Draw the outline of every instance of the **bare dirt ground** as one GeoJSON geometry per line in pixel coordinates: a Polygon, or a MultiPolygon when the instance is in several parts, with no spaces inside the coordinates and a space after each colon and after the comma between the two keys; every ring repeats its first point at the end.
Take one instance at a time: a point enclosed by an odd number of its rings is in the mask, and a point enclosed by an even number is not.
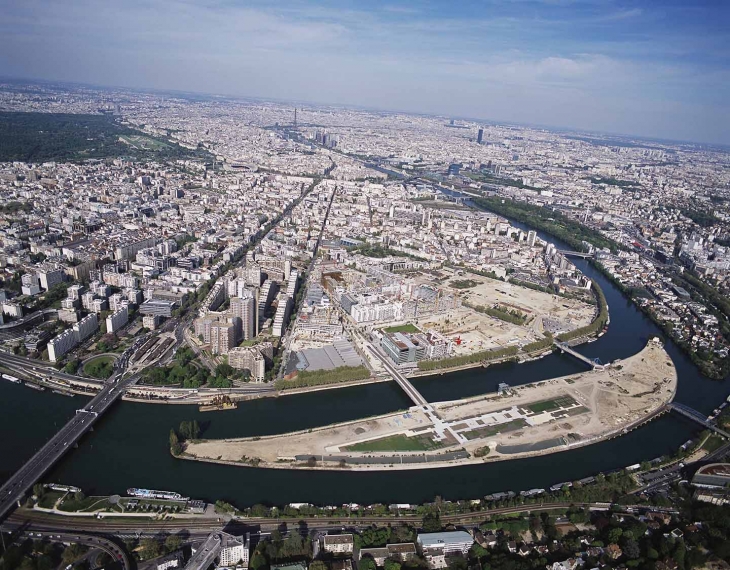
{"type": "MultiPolygon", "coordinates": [[[[427,465],[435,467],[508,459],[565,450],[575,445],[583,445],[616,435],[648,418],[673,398],[677,380],[676,371],[668,354],[658,342],[650,341],[642,351],[603,370],[597,370],[518,387],[503,395],[493,394],[431,405],[439,423],[446,425],[461,441],[427,452],[414,441],[428,441],[435,431],[430,415],[419,409],[305,431],[268,437],[201,441],[188,444],[188,458],[211,461],[245,462],[254,457],[260,466],[294,468],[303,467],[302,463],[292,463],[292,457],[305,455],[320,456],[331,454],[351,457],[374,456],[390,457],[402,454],[437,454],[446,451],[467,450],[469,457],[427,465]],[[346,449],[354,444],[394,437],[415,443],[412,450],[384,451],[356,452],[346,449]],[[489,449],[485,457],[477,457],[474,452],[489,449]]],[[[347,465],[351,469],[394,469],[423,468],[424,465],[382,463],[375,465],[347,465]]]]}
{"type": "MultiPolygon", "coordinates": [[[[590,324],[595,313],[595,307],[582,301],[561,297],[469,273],[458,275],[449,269],[442,269],[441,273],[449,280],[441,279],[440,287],[456,294],[468,305],[491,307],[497,304],[503,308],[516,310],[527,317],[525,325],[516,325],[487,315],[465,306],[449,313],[423,318],[418,323],[424,328],[432,328],[453,339],[460,338],[461,343],[455,347],[455,355],[461,355],[489,349],[527,343],[543,338],[543,323],[547,320],[559,323],[561,330],[572,330],[590,324]],[[455,282],[468,280],[478,284],[462,290],[451,285],[455,282]]],[[[421,279],[424,284],[432,284],[426,276],[421,279]]]]}

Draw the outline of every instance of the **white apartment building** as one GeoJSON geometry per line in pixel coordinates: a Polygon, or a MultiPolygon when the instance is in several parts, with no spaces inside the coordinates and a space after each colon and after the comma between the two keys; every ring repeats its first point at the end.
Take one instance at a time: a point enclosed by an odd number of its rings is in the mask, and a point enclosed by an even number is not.
{"type": "Polygon", "coordinates": [[[219,566],[224,567],[230,567],[241,566],[247,569],[249,562],[249,541],[242,536],[237,537],[221,531],[221,541],[219,557],[219,566]]]}
{"type": "Polygon", "coordinates": [[[243,370],[249,370],[251,374],[251,381],[262,382],[265,377],[265,359],[257,347],[234,347],[228,351],[228,361],[229,365],[236,369],[243,370]]]}
{"type": "Polygon", "coordinates": [[[99,328],[97,316],[95,313],[91,313],[73,325],[73,330],[76,335],[76,342],[78,343],[82,342],[94,334],[99,328]]]}
{"type": "Polygon", "coordinates": [[[213,354],[221,354],[225,355],[229,353],[230,349],[234,347],[236,343],[236,336],[235,327],[233,323],[214,322],[210,328],[210,349],[213,354]]]}
{"type": "Polygon", "coordinates": [[[277,309],[272,328],[272,335],[275,336],[280,337],[284,335],[291,311],[293,306],[293,302],[291,297],[287,295],[280,295],[277,309]]]}
{"type": "Polygon", "coordinates": [[[128,310],[127,306],[121,306],[117,311],[107,317],[106,322],[107,333],[113,333],[117,331],[127,324],[128,320],[128,310]]]}
{"type": "Polygon", "coordinates": [[[62,358],[67,353],[75,347],[78,343],[76,333],[73,329],[68,329],[48,342],[47,346],[50,362],[56,362],[62,358]]]}

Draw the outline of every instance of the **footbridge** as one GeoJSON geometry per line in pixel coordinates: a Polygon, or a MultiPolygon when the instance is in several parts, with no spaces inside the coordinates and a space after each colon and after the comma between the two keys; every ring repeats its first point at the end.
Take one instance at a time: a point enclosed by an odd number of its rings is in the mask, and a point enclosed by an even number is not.
{"type": "Polygon", "coordinates": [[[605,365],[601,364],[599,358],[590,359],[574,350],[569,346],[565,343],[555,340],[553,342],[556,347],[563,352],[571,355],[592,367],[593,369],[600,370],[604,369],[605,365]]]}
{"type": "Polygon", "coordinates": [[[688,406],[675,402],[671,402],[665,406],[668,410],[676,412],[683,416],[700,424],[704,427],[730,440],[730,433],[727,432],[718,427],[713,423],[708,420],[707,416],[688,406]]]}
{"type": "Polygon", "coordinates": [[[590,253],[575,251],[562,250],[558,250],[558,254],[559,253],[567,257],[575,257],[587,259],[596,257],[594,253],[590,253]]]}
{"type": "Polygon", "coordinates": [[[108,409],[116,400],[126,392],[127,388],[135,383],[139,376],[132,376],[122,381],[116,374],[106,382],[101,390],[82,408],[77,410],[75,415],[0,488],[0,521],[4,518],[15,505],[21,501],[32,486],[59,460],[63,457],[108,409]]]}
{"type": "Polygon", "coordinates": [[[378,360],[404,391],[409,398],[413,401],[416,406],[428,406],[428,402],[417,390],[412,384],[396,367],[390,360],[375,348],[373,348],[372,344],[368,343],[368,348],[373,356],[378,360]]]}

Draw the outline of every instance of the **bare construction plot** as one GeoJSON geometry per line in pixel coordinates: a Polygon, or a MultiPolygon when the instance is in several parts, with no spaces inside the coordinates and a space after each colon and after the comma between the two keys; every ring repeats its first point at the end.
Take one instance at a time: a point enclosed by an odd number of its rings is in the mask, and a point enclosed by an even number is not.
{"type": "Polygon", "coordinates": [[[190,443],[186,451],[188,457],[205,461],[224,461],[243,465],[254,464],[267,467],[306,468],[394,469],[433,467],[507,459],[554,452],[612,437],[652,416],[673,398],[677,380],[676,371],[670,358],[659,342],[651,340],[642,351],[603,370],[582,373],[515,388],[502,395],[495,394],[429,405],[429,410],[415,407],[408,411],[311,430],[269,437],[201,441],[190,443]],[[419,456],[426,464],[413,462],[419,456]],[[450,437],[443,438],[445,425],[450,437]]]}
{"type": "MultiPolygon", "coordinates": [[[[514,324],[483,313],[466,306],[445,314],[429,316],[421,319],[418,325],[426,329],[432,328],[453,339],[460,338],[461,343],[455,347],[455,355],[462,355],[485,350],[529,343],[543,338],[546,330],[556,334],[588,325],[594,318],[597,309],[594,305],[575,299],[571,299],[468,273],[460,275],[445,269],[440,272],[445,276],[449,276],[448,280],[440,279],[440,287],[458,295],[463,302],[473,307],[496,307],[502,310],[514,311],[525,317],[524,324],[514,324]],[[466,282],[471,286],[464,288],[455,286],[466,282]]],[[[432,280],[425,275],[419,280],[424,284],[432,284],[432,280]]]]}

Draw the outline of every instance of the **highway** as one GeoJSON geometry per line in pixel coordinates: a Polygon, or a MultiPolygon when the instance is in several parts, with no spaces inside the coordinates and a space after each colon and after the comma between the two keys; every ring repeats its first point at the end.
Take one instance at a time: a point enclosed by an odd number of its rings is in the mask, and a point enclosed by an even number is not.
{"type": "Polygon", "coordinates": [[[133,566],[130,558],[127,552],[113,541],[101,536],[86,534],[81,534],[77,532],[66,532],[53,529],[48,531],[34,530],[27,529],[27,524],[20,525],[8,525],[6,530],[11,530],[15,535],[16,538],[22,539],[43,540],[47,539],[56,542],[71,543],[75,543],[104,551],[114,560],[121,564],[123,570],[132,570],[133,566]]]}
{"type": "Polygon", "coordinates": [[[94,384],[103,385],[103,381],[92,378],[85,378],[62,372],[53,367],[50,363],[43,361],[32,359],[3,352],[0,352],[0,364],[19,367],[23,368],[25,373],[43,377],[44,380],[49,377],[70,382],[85,382],[94,384]]]}
{"type": "Polygon", "coordinates": [[[136,381],[137,377],[133,376],[120,381],[118,376],[113,376],[93,398],[82,408],[77,411],[75,416],[65,425],[9,479],[5,483],[0,489],[0,520],[2,520],[15,505],[24,498],[29,489],[67,452],[110,406],[117,399],[136,381]]]}

